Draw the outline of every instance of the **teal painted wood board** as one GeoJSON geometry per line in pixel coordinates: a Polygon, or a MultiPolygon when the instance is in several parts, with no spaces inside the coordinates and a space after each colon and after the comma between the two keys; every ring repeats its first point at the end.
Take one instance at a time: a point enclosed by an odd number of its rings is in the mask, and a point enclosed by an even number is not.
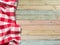
{"type": "Polygon", "coordinates": [[[50,11],[42,10],[17,10],[16,13],[16,19],[20,19],[20,20],[24,19],[25,21],[25,19],[34,20],[60,20],[60,11],[56,11],[48,10],[50,11]]]}
{"type": "Polygon", "coordinates": [[[60,40],[21,40],[21,45],[60,45],[60,40]]]}

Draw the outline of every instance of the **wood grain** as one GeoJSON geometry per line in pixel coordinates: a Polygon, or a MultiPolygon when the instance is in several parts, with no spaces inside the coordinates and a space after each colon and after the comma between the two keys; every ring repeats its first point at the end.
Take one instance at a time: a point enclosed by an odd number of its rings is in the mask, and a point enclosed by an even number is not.
{"type": "Polygon", "coordinates": [[[58,40],[22,40],[21,45],[29,45],[33,44],[34,45],[60,45],[60,41],[58,40]]]}
{"type": "MultiPolygon", "coordinates": [[[[17,5],[20,5],[16,8],[21,9],[28,9],[41,10],[57,10],[58,7],[60,7],[60,0],[52,0],[54,1],[50,0],[19,0],[19,4],[17,5]]],[[[60,8],[59,9],[60,11],[60,8]]]]}
{"type": "Polygon", "coordinates": [[[25,25],[60,25],[60,20],[16,20],[18,24],[25,25]]]}
{"type": "Polygon", "coordinates": [[[23,20],[24,21],[21,20],[17,22],[17,23],[21,24],[22,28],[22,35],[46,35],[53,36],[51,35],[55,36],[55,35],[59,36],[60,34],[60,25],[59,21],[55,20],[57,21],[49,21],[51,22],[47,21],[40,21],[34,20],[36,21],[23,20]]]}
{"type": "Polygon", "coordinates": [[[23,40],[27,40],[32,39],[33,40],[34,38],[34,40],[38,39],[36,40],[43,39],[50,39],[48,40],[55,39],[53,40],[58,39],[60,39],[60,0],[19,0],[19,1],[16,14],[17,16],[16,15],[17,22],[20,26],[21,24],[22,30],[22,34],[21,35],[23,40]]]}
{"type": "Polygon", "coordinates": [[[47,35],[43,36],[35,36],[25,35],[20,36],[22,37],[22,40],[57,40],[55,41],[59,40],[60,42],[60,36],[45,36],[47,35]]]}
{"type": "Polygon", "coordinates": [[[59,10],[57,11],[53,10],[55,11],[51,10],[46,11],[48,10],[24,10],[20,9],[22,10],[17,10],[16,13],[17,17],[16,15],[16,19],[17,19],[23,20],[22,19],[26,20],[24,19],[29,20],[60,20],[60,11],[59,10]]]}

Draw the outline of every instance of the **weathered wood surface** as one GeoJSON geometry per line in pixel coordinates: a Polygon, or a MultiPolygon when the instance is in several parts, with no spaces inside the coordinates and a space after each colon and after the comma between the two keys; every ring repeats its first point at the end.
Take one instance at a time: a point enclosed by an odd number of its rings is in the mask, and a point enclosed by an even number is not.
{"type": "Polygon", "coordinates": [[[22,29],[22,33],[21,36],[22,34],[22,39],[56,39],[60,39],[60,0],[19,0],[18,3],[19,1],[17,9],[16,14],[17,23],[21,25],[22,29]],[[29,38],[27,38],[27,37],[28,37],[29,38]],[[34,38],[34,37],[35,37],[36,38],[34,38]],[[41,37],[42,38],[40,38],[40,37],[41,37]]]}

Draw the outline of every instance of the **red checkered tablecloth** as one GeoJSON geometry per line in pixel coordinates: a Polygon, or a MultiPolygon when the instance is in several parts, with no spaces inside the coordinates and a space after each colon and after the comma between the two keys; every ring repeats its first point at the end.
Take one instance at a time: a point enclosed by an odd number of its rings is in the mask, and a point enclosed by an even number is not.
{"type": "Polygon", "coordinates": [[[6,45],[19,45],[20,44],[21,36],[20,37],[21,30],[21,26],[18,24],[17,24],[15,16],[16,16],[15,13],[15,12],[17,8],[17,0],[0,0],[0,45],[5,45],[5,43],[10,42],[6,45]]]}

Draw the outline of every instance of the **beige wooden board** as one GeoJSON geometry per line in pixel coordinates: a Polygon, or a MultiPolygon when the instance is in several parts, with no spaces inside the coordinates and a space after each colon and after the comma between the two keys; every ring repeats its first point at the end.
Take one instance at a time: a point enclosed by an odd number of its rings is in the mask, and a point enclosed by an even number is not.
{"type": "Polygon", "coordinates": [[[60,24],[59,26],[55,25],[54,26],[42,25],[34,25],[36,26],[30,25],[32,26],[22,26],[23,30],[22,31],[22,35],[60,35],[60,24]]]}
{"type": "Polygon", "coordinates": [[[21,9],[28,9],[41,10],[60,10],[60,0],[19,0],[18,5],[18,7],[16,8],[21,9]]]}
{"type": "Polygon", "coordinates": [[[17,20],[17,24],[18,23],[22,25],[60,25],[60,20],[17,20]]]}
{"type": "Polygon", "coordinates": [[[27,21],[21,21],[21,20],[16,23],[21,24],[22,28],[22,35],[49,35],[53,36],[51,35],[55,36],[55,35],[59,36],[60,34],[60,26],[59,21],[55,21],[55,23],[54,25],[53,21],[54,22],[53,20],[52,23],[49,24],[49,21],[45,21],[45,24],[44,21],[40,21],[42,22],[40,24],[39,21],[35,21],[34,23],[34,21],[30,22],[26,20],[27,21]],[[58,23],[58,24],[57,25],[57,23],[58,23]]]}
{"type": "Polygon", "coordinates": [[[56,9],[52,6],[47,5],[39,6],[27,6],[23,5],[25,6],[21,5],[23,6],[18,6],[18,9],[29,9],[33,10],[31,9],[36,10],[54,10],[56,9]]]}
{"type": "Polygon", "coordinates": [[[48,4],[46,5],[53,4],[51,5],[55,4],[53,5],[60,4],[60,0],[20,0],[18,1],[22,3],[18,3],[21,4],[25,5],[23,4],[28,5],[42,5],[45,4],[43,5],[48,4]]]}
{"type": "Polygon", "coordinates": [[[21,36],[22,38],[20,39],[25,40],[45,40],[46,39],[51,40],[55,39],[53,40],[59,40],[60,38],[60,36],[34,36],[25,35],[21,36]]]}

